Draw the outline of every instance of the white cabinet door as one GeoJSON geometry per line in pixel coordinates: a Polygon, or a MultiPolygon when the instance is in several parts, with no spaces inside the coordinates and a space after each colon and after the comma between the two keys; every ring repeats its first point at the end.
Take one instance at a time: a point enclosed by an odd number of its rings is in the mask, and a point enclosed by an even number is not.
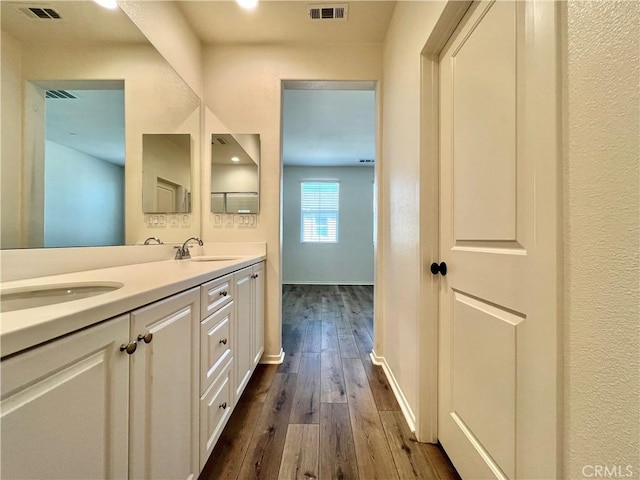
{"type": "Polygon", "coordinates": [[[129,355],[119,350],[121,345],[129,342],[129,319],[128,315],[101,324],[2,361],[0,368],[2,397],[0,406],[1,470],[3,478],[109,479],[127,477],[128,439],[128,381],[129,355]]]}
{"type": "Polygon", "coordinates": [[[236,401],[240,397],[250,378],[253,368],[252,346],[253,344],[252,336],[253,304],[252,292],[253,288],[253,271],[251,266],[234,273],[236,308],[236,317],[234,333],[234,354],[235,374],[234,385],[235,383],[234,397],[236,401]]]}
{"type": "Polygon", "coordinates": [[[130,479],[196,479],[199,473],[199,430],[198,426],[199,370],[200,288],[195,288],[132,312],[131,317],[131,334],[133,338],[147,335],[148,344],[144,339],[138,340],[138,350],[131,357],[131,422],[130,479]]]}
{"type": "Polygon", "coordinates": [[[265,286],[264,281],[265,277],[264,272],[264,261],[253,266],[253,339],[252,348],[253,366],[255,367],[260,360],[264,351],[264,290],[265,286]]]}

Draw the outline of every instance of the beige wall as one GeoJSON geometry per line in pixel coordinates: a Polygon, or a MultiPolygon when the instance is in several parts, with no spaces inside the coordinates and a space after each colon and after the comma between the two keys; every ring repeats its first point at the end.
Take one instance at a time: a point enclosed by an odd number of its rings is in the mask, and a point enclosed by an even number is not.
{"type": "MultiPolygon", "coordinates": [[[[259,133],[261,137],[260,212],[256,228],[216,228],[211,215],[203,214],[202,236],[206,242],[236,242],[267,241],[267,258],[265,355],[270,359],[279,355],[281,346],[280,291],[281,273],[280,250],[280,191],[281,179],[280,148],[281,80],[379,80],[381,76],[381,45],[341,45],[339,49],[334,46],[300,45],[295,46],[237,46],[205,47],[204,52],[204,98],[206,106],[216,115],[208,115],[204,136],[209,137],[211,133],[259,133]],[[215,130],[221,128],[223,123],[229,131],[215,130]]],[[[210,160],[207,154],[203,163],[203,178],[209,178],[210,160]]]]}
{"type": "Polygon", "coordinates": [[[0,247],[5,248],[16,248],[22,246],[21,233],[21,188],[20,161],[22,157],[22,145],[20,141],[8,141],[4,139],[17,139],[21,138],[22,112],[22,56],[20,43],[11,36],[3,31],[1,39],[1,56],[2,60],[1,83],[1,113],[0,126],[2,133],[0,176],[2,187],[0,191],[1,214],[0,225],[0,247]]]}
{"type": "Polygon", "coordinates": [[[614,465],[633,466],[634,479],[640,476],[640,454],[639,271],[639,130],[640,2],[592,2],[570,1],[566,7],[567,20],[565,44],[564,167],[564,278],[564,343],[565,365],[564,465],[566,478],[581,478],[593,472],[589,465],[614,465]]]}
{"type": "Polygon", "coordinates": [[[444,2],[398,2],[387,35],[384,50],[384,67],[381,202],[382,220],[380,226],[382,238],[380,256],[382,277],[377,280],[385,287],[376,291],[376,301],[382,305],[381,326],[382,334],[375,346],[376,354],[384,358],[404,395],[410,410],[409,417],[414,417],[418,406],[418,362],[419,338],[421,262],[420,255],[420,149],[421,127],[420,120],[421,52],[444,6],[444,2]]]}
{"type": "Polygon", "coordinates": [[[190,27],[176,3],[168,1],[158,1],[154,2],[134,0],[120,0],[118,4],[160,53],[172,66],[181,77],[198,96],[202,97],[202,65],[201,61],[202,51],[200,41],[190,27]]]}

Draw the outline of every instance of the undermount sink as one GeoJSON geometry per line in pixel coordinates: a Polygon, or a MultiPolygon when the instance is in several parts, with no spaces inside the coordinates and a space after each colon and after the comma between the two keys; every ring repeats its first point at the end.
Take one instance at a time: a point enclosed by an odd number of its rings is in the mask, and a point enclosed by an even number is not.
{"type": "Polygon", "coordinates": [[[190,257],[192,261],[200,262],[207,261],[227,261],[236,260],[240,258],[239,256],[209,255],[203,255],[199,256],[190,257]]]}
{"type": "Polygon", "coordinates": [[[19,287],[3,289],[0,292],[0,312],[7,312],[45,306],[77,300],[107,293],[123,287],[123,283],[113,282],[77,282],[79,283],[61,284],[39,285],[27,287],[19,287]]]}

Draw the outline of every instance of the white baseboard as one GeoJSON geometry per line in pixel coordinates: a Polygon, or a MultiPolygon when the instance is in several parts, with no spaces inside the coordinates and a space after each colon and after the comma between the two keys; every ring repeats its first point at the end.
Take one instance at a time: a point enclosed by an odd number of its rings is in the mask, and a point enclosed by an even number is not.
{"type": "Polygon", "coordinates": [[[284,360],[285,356],[285,351],[281,348],[279,355],[263,355],[258,363],[262,364],[282,364],[284,360]]]}
{"type": "Polygon", "coordinates": [[[411,432],[415,432],[416,428],[416,421],[415,416],[407,400],[394,375],[386,360],[383,356],[378,356],[372,348],[370,355],[373,365],[382,366],[384,372],[390,385],[395,397],[399,404],[403,414],[411,432]]]}

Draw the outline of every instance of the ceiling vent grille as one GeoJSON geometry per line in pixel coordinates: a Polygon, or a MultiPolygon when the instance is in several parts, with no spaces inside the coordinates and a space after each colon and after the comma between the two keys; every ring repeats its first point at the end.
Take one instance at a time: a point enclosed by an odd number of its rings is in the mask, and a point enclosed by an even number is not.
{"type": "Polygon", "coordinates": [[[229,143],[225,138],[219,137],[212,137],[212,144],[216,145],[226,145],[229,143]]]}
{"type": "Polygon", "coordinates": [[[51,8],[47,7],[29,7],[19,9],[24,13],[31,18],[37,19],[50,20],[57,20],[61,19],[60,14],[55,10],[51,8]]]}
{"type": "Polygon", "coordinates": [[[359,162],[360,163],[370,164],[375,163],[375,160],[373,159],[360,159],[359,162]]]}
{"type": "Polygon", "coordinates": [[[75,96],[69,92],[64,90],[47,90],[46,93],[46,98],[53,99],[76,99],[79,98],[75,96]]]}
{"type": "Polygon", "coordinates": [[[348,10],[348,4],[329,4],[325,5],[308,5],[308,15],[310,20],[347,20],[348,10]]]}

